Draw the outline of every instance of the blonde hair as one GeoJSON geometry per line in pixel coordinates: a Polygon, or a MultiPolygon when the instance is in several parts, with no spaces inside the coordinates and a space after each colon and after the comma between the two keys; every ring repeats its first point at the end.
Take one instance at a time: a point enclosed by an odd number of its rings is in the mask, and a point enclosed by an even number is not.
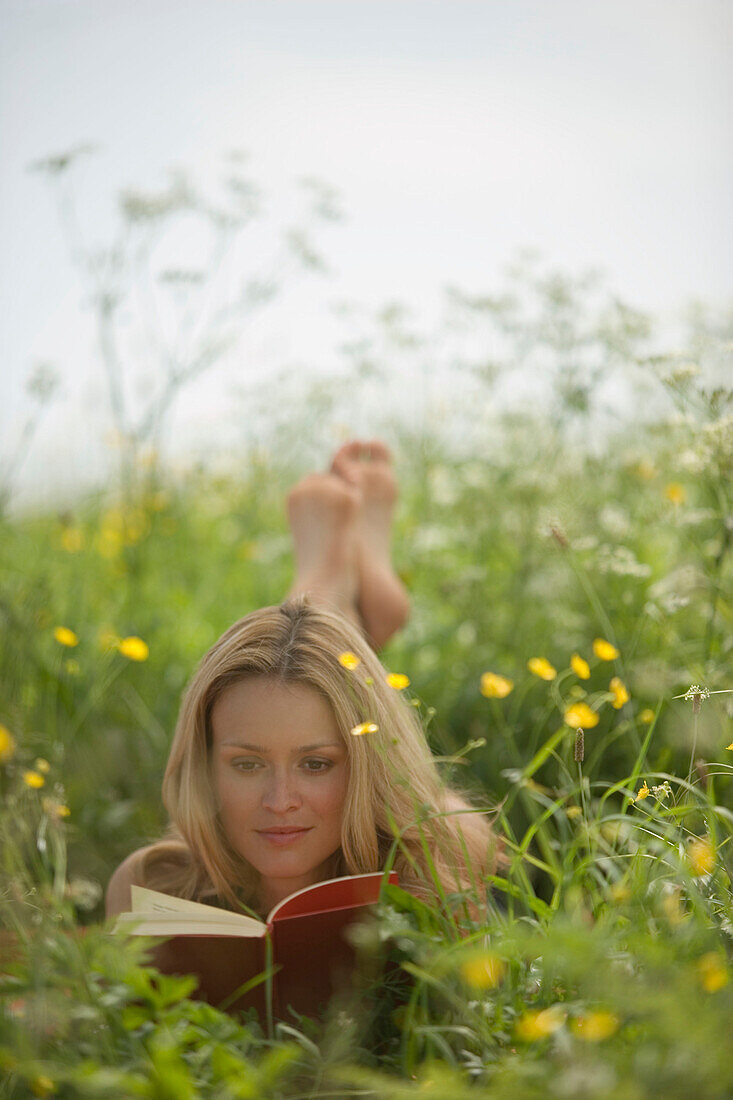
{"type": "Polygon", "coordinates": [[[496,868],[496,839],[484,814],[474,810],[462,794],[443,783],[416,712],[396,690],[386,684],[386,671],[357,628],[342,615],[313,604],[303,596],[250,613],[227,630],[202,660],[185,693],[163,781],[163,801],[171,820],[167,834],[147,850],[142,862],[143,880],[150,886],[183,897],[225,902],[235,909],[256,907],[257,872],[231,845],[222,828],[210,775],[211,715],[215,700],[231,685],[249,677],[264,676],[311,686],[328,700],[348,751],[349,775],[340,848],[332,877],[383,870],[394,844],[393,866],[404,889],[429,902],[454,892],[473,891],[480,896],[483,876],[496,868]],[[358,668],[344,669],[338,657],[348,650],[360,658],[358,668]],[[362,736],[352,736],[350,730],[367,720],[378,728],[362,736]],[[456,811],[465,819],[461,828],[456,811]]]}

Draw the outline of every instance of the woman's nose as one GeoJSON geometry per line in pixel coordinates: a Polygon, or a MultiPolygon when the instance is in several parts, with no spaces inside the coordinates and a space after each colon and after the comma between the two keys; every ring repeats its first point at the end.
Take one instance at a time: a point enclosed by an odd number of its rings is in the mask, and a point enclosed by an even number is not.
{"type": "Polygon", "coordinates": [[[300,806],[301,800],[297,787],[297,782],[288,774],[272,775],[266,786],[263,798],[263,805],[274,812],[281,813],[293,808],[300,806]]]}

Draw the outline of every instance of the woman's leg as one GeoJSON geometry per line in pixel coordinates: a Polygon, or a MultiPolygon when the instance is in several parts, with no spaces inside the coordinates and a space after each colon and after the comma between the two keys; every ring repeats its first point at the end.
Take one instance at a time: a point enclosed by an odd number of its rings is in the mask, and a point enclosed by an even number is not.
{"type": "Polygon", "coordinates": [[[330,472],[309,474],[296,484],[287,496],[287,514],[293,540],[296,576],[288,597],[307,592],[315,601],[337,609],[350,618],[363,630],[363,625],[357,609],[358,587],[357,516],[361,506],[361,492],[330,472]]]}
{"type": "Polygon", "coordinates": [[[364,443],[354,441],[346,444],[337,451],[329,472],[311,474],[302,479],[288,494],[287,508],[294,546],[296,578],[289,595],[307,592],[314,598],[338,609],[358,624],[373,647],[379,649],[406,620],[409,614],[409,599],[391,564],[391,525],[397,490],[388,449],[379,441],[364,443]]]}
{"type": "Polygon", "coordinates": [[[375,648],[380,648],[409,618],[410,604],[406,589],[394,571],[391,558],[392,524],[398,489],[392,466],[392,456],[387,446],[379,440],[347,442],[335,454],[331,468],[348,483],[361,490],[362,502],[357,518],[357,546],[359,585],[357,606],[367,634],[375,648]]]}

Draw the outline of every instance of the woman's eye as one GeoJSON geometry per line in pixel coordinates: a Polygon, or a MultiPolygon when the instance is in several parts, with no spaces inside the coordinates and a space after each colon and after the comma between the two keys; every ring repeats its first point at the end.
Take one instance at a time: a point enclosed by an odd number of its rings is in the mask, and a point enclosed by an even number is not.
{"type": "MultiPolygon", "coordinates": [[[[315,774],[319,774],[327,770],[331,767],[331,761],[312,759],[304,762],[306,766],[306,771],[315,774]]],[[[247,773],[251,773],[260,765],[255,761],[235,761],[234,766],[236,769],[247,773]]]]}
{"type": "Polygon", "coordinates": [[[327,770],[330,766],[330,761],[316,760],[310,760],[305,762],[307,764],[318,765],[314,768],[308,766],[307,770],[316,773],[327,770]]]}

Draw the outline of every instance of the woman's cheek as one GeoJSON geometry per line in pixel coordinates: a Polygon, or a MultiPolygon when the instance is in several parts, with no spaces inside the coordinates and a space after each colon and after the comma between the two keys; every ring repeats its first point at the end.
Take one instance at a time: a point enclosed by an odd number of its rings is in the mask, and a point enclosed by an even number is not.
{"type": "Polygon", "coordinates": [[[220,771],[217,782],[220,807],[225,814],[240,814],[250,808],[256,795],[258,785],[256,780],[252,777],[248,777],[248,781],[245,786],[241,774],[232,768],[225,768],[220,771]]]}
{"type": "Polygon", "coordinates": [[[327,809],[334,813],[342,811],[346,801],[346,796],[348,787],[347,780],[347,776],[343,773],[329,777],[330,781],[325,788],[323,794],[323,801],[324,809],[327,809]]]}

